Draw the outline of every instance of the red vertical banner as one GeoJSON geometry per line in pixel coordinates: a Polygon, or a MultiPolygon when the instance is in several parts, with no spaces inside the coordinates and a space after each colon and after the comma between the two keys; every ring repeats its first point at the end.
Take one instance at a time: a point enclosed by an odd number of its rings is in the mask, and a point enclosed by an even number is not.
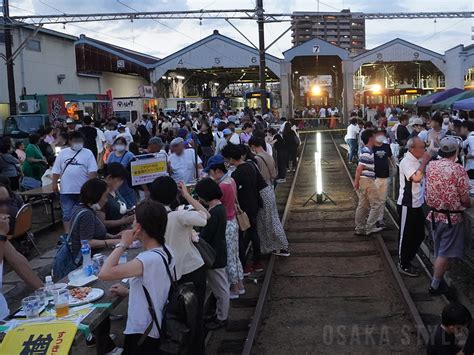
{"type": "Polygon", "coordinates": [[[110,118],[113,114],[112,99],[112,90],[111,89],[107,90],[105,95],[99,94],[101,95],[97,95],[98,100],[105,100],[109,102],[104,102],[100,103],[99,110],[99,111],[101,118],[105,118],[106,119],[110,118]]]}
{"type": "Polygon", "coordinates": [[[67,109],[66,111],[64,96],[62,95],[48,95],[47,99],[48,105],[48,112],[50,119],[51,125],[55,127],[60,125],[59,118],[67,116],[67,109]]]}

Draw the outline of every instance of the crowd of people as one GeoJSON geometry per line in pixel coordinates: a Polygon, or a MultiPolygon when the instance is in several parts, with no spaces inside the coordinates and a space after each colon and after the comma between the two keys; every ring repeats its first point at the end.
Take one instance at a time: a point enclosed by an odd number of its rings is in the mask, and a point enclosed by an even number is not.
{"type": "MultiPolygon", "coordinates": [[[[61,279],[81,265],[81,246],[86,240],[94,253],[107,249],[114,249],[99,272],[99,278],[105,280],[130,279],[128,288],[121,283],[112,287],[110,292],[130,298],[125,332],[125,353],[154,353],[161,334],[155,324],[149,332],[144,333],[152,321],[143,287],[149,291],[160,324],[171,283],[192,284],[197,301],[197,315],[190,348],[193,354],[204,353],[204,338],[206,329],[216,329],[227,325],[230,300],[245,294],[244,277],[264,271],[262,256],[273,253],[278,256],[289,256],[289,245],[277,211],[275,188],[285,181],[287,172],[296,169],[299,138],[294,122],[283,120],[273,128],[260,116],[244,115],[240,117],[224,114],[200,114],[183,117],[161,113],[156,117],[148,114],[132,123],[113,118],[105,122],[94,122],[87,115],[80,124],[68,121],[64,130],[47,128],[38,134],[31,134],[26,150],[23,143],[13,147],[9,138],[2,139],[0,161],[0,196],[5,195],[0,206],[6,220],[14,220],[18,208],[11,210],[16,190],[48,185],[59,194],[64,230],[70,241],[70,262],[54,262],[52,271],[55,279],[61,279]],[[167,169],[150,184],[133,186],[131,182],[131,163],[142,157],[156,157],[166,161],[167,169]],[[137,257],[125,263],[118,263],[127,248],[144,247],[137,257]],[[209,266],[198,245],[203,239],[216,254],[209,266]],[[216,313],[209,315],[204,306],[211,293],[216,301],[216,313]],[[251,257],[245,253],[251,243],[251,257]],[[168,279],[166,270],[171,270],[172,280],[168,279]]],[[[22,259],[15,269],[34,288],[43,286],[21,253],[13,254],[10,242],[0,240],[0,249],[6,261],[22,259]]],[[[0,293],[0,319],[8,314],[8,307],[0,293]]]]}
{"type": "MultiPolygon", "coordinates": [[[[352,115],[347,129],[348,163],[357,163],[354,185],[359,197],[355,218],[355,235],[368,235],[382,231],[386,227],[383,221],[388,187],[396,183],[398,174],[399,193],[396,201],[399,219],[398,268],[399,272],[410,277],[420,277],[420,271],[413,261],[425,237],[425,228],[429,229],[432,239],[434,257],[433,276],[427,292],[432,296],[451,295],[452,291],[444,279],[450,261],[464,257],[465,228],[463,212],[470,207],[474,183],[473,176],[474,151],[473,147],[474,121],[446,112],[425,113],[418,115],[415,111],[390,109],[376,115],[375,120],[361,120],[356,111],[352,115]]],[[[474,349],[474,335],[471,329],[464,349],[458,346],[456,337],[462,335],[466,327],[471,327],[472,317],[467,308],[458,303],[450,303],[443,311],[441,323],[432,335],[427,350],[427,354],[472,354],[474,349]]]]}
{"type": "Polygon", "coordinates": [[[389,183],[389,179],[398,173],[399,192],[397,200],[398,212],[400,220],[399,261],[398,269],[402,274],[415,277],[419,275],[419,270],[411,263],[425,237],[425,218],[429,220],[436,259],[434,266],[434,275],[429,291],[433,296],[448,292],[448,288],[443,279],[449,259],[463,257],[464,229],[463,211],[470,206],[470,197],[474,184],[474,180],[470,179],[473,159],[471,138],[474,127],[474,122],[445,112],[426,113],[418,116],[414,111],[400,111],[391,111],[388,122],[383,111],[376,122],[361,122],[355,115],[351,118],[346,137],[349,148],[348,158],[350,163],[358,160],[354,184],[360,195],[359,203],[356,213],[356,234],[371,234],[384,230],[383,216],[389,183]],[[397,116],[397,122],[392,118],[397,116]]]}

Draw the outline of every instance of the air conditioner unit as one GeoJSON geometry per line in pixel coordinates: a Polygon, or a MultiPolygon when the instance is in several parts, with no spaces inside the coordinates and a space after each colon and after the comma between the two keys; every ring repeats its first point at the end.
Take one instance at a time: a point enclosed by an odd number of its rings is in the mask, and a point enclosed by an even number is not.
{"type": "Polygon", "coordinates": [[[23,114],[30,113],[35,113],[39,111],[40,109],[39,102],[35,100],[20,100],[18,104],[18,109],[19,113],[23,114]]]}

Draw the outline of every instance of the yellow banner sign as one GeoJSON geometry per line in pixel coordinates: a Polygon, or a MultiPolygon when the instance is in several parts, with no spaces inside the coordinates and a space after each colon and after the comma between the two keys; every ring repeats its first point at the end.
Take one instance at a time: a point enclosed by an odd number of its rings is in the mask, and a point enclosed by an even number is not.
{"type": "Polygon", "coordinates": [[[71,322],[50,322],[48,323],[26,323],[8,331],[1,345],[0,350],[0,354],[23,355],[67,355],[70,349],[76,333],[77,329],[76,325],[71,322]]]}
{"type": "Polygon", "coordinates": [[[161,156],[152,158],[142,159],[131,162],[131,178],[132,186],[147,184],[152,182],[158,177],[167,173],[167,163],[166,156],[160,157],[161,156]]]}

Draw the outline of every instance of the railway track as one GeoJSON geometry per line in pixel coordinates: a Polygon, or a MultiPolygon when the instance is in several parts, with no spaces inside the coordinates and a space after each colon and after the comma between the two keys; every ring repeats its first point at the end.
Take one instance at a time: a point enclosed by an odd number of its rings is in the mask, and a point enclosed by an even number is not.
{"type": "Polygon", "coordinates": [[[271,257],[267,262],[265,272],[247,280],[248,294],[232,304],[229,328],[209,334],[207,351],[211,354],[252,354],[285,353],[302,354],[312,353],[325,354],[419,354],[424,352],[424,346],[432,329],[439,323],[441,310],[447,299],[429,296],[427,290],[430,280],[429,268],[420,257],[417,262],[426,272],[419,278],[402,277],[396,269],[398,230],[395,217],[386,213],[387,230],[380,234],[362,237],[354,235],[354,214],[357,204],[357,196],[352,187],[351,174],[346,165],[338,144],[330,134],[322,134],[322,171],[324,190],[335,203],[328,201],[322,204],[310,203],[303,207],[308,198],[315,190],[315,176],[314,157],[316,135],[306,135],[297,171],[290,186],[286,185],[277,198],[281,205],[288,196],[282,219],[290,242],[291,258],[271,257]]]}

